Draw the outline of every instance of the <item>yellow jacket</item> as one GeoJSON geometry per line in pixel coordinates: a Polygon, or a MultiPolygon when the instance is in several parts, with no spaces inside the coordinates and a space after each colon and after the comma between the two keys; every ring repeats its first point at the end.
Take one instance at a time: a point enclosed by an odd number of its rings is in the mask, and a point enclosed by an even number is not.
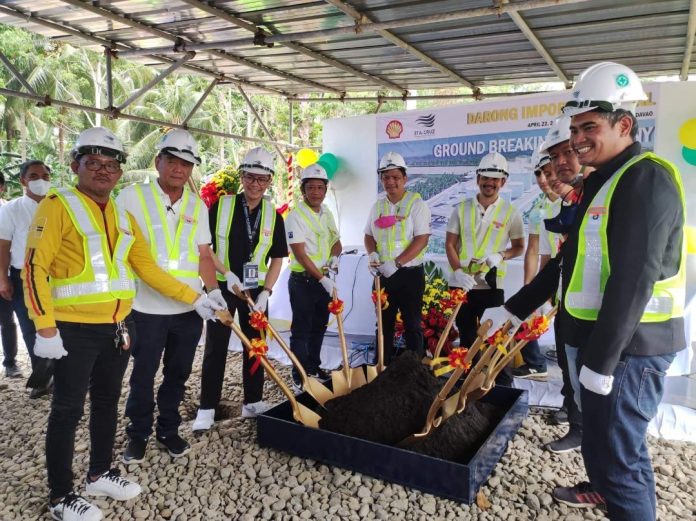
{"type": "MultiPolygon", "coordinates": [[[[62,202],[54,195],[49,195],[40,203],[29,230],[23,274],[25,303],[37,330],[55,326],[56,320],[60,321],[84,323],[114,323],[122,320],[131,313],[132,299],[115,299],[109,302],[53,307],[49,278],[70,278],[82,272],[85,263],[82,237],[73,224],[62,202]]],[[[136,239],[128,255],[129,266],[144,282],[165,296],[190,304],[198,298],[198,294],[187,285],[180,282],[161,269],[152,258],[148,244],[133,217],[128,214],[136,239]]],[[[83,196],[102,232],[106,232],[110,247],[114,248],[119,233],[112,201],[108,202],[103,209],[89,197],[83,196]]]]}

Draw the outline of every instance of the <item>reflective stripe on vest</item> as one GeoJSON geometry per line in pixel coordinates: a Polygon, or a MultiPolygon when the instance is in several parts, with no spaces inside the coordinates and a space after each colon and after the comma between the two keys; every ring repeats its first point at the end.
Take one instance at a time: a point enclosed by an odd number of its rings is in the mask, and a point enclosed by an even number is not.
{"type": "MultiPolygon", "coordinates": [[[[582,221],[579,232],[577,258],[565,299],[565,307],[572,316],[586,320],[596,320],[602,304],[604,290],[611,271],[606,231],[608,224],[609,209],[614,191],[618,183],[629,167],[644,159],[651,160],[663,166],[669,173],[678,188],[685,216],[686,206],[684,190],[679,173],[673,164],[651,153],[645,153],[633,158],[621,167],[602,187],[593,199],[582,221]]],[[[677,275],[656,282],[650,299],[641,318],[641,322],[661,322],[684,315],[686,276],[686,260],[685,239],[683,236],[681,258],[677,275]]]]}
{"type": "MultiPolygon", "coordinates": [[[[377,228],[375,238],[378,252],[382,262],[393,260],[405,250],[412,241],[414,237],[414,230],[413,221],[410,215],[412,207],[416,200],[421,199],[420,194],[406,191],[401,201],[396,206],[396,212],[394,215],[404,218],[395,222],[395,225],[388,228],[377,228]]],[[[392,215],[390,206],[392,206],[387,197],[377,202],[377,217],[392,215]]],[[[410,262],[423,260],[425,253],[425,249],[424,249],[410,262]]]]}
{"type": "MultiPolygon", "coordinates": [[[[558,213],[557,211],[562,203],[560,198],[555,201],[552,201],[545,196],[542,208],[545,218],[546,219],[551,219],[558,213]]],[[[542,220],[540,224],[540,233],[547,233],[551,251],[549,255],[553,258],[558,254],[559,246],[559,236],[555,233],[547,231],[542,220]]]]}
{"type": "Polygon", "coordinates": [[[83,196],[73,188],[52,191],[65,207],[77,231],[83,238],[84,267],[81,273],[68,279],[51,278],[50,283],[52,289],[53,305],[58,306],[101,303],[121,299],[132,299],[135,295],[135,279],[126,259],[135,239],[130,222],[125,211],[117,206],[114,201],[110,200],[115,216],[118,229],[118,236],[112,256],[110,252],[107,234],[99,230],[95,218],[83,196]]]}
{"type": "MultiPolygon", "coordinates": [[[[268,268],[266,258],[271,248],[274,232],[276,211],[273,205],[265,199],[261,200],[261,209],[260,228],[258,234],[258,242],[255,248],[250,262],[258,265],[258,279],[259,285],[263,285],[268,268]]],[[[216,223],[216,255],[229,271],[229,251],[230,231],[236,203],[236,195],[223,196],[219,201],[216,223]]],[[[223,275],[217,273],[217,279],[221,281],[225,280],[223,275]]],[[[241,240],[247,240],[246,234],[241,240]]]]}
{"type": "MultiPolygon", "coordinates": [[[[507,244],[509,235],[506,231],[513,212],[513,206],[502,198],[493,211],[491,224],[484,230],[477,230],[476,224],[477,204],[476,197],[463,200],[459,205],[460,252],[459,257],[461,261],[468,261],[473,258],[482,260],[489,254],[502,251],[507,244]],[[492,223],[498,223],[497,227],[492,223]],[[502,213],[503,218],[499,219],[502,213]],[[483,233],[483,237],[478,236],[483,233]]],[[[486,264],[462,265],[463,271],[471,273],[481,272],[485,273],[491,270],[486,264]]],[[[501,284],[506,272],[506,261],[501,261],[497,268],[496,280],[501,284]]]]}
{"type": "Polygon", "coordinates": [[[160,267],[179,280],[193,287],[197,285],[199,274],[199,250],[196,241],[201,200],[185,188],[183,192],[181,204],[179,208],[180,216],[176,231],[173,238],[170,230],[165,205],[153,182],[148,185],[133,185],[140,202],[143,216],[145,221],[143,228],[149,243],[152,256],[160,267]]]}
{"type": "MultiPolygon", "coordinates": [[[[294,210],[303,220],[314,235],[318,250],[314,255],[308,255],[316,267],[321,270],[322,267],[326,265],[330,257],[331,243],[332,234],[327,222],[326,212],[330,211],[322,205],[322,214],[315,212],[302,200],[294,210]]],[[[292,253],[291,258],[290,270],[296,272],[302,272],[306,270],[297,260],[292,253]]]]}

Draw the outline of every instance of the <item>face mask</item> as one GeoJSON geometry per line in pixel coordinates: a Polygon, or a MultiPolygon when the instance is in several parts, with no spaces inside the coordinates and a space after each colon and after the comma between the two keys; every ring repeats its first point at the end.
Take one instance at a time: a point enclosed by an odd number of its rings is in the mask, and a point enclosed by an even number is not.
{"type": "Polygon", "coordinates": [[[29,181],[27,185],[30,191],[37,196],[42,197],[46,195],[51,187],[51,183],[52,182],[40,179],[36,179],[38,180],[33,180],[29,181]]]}

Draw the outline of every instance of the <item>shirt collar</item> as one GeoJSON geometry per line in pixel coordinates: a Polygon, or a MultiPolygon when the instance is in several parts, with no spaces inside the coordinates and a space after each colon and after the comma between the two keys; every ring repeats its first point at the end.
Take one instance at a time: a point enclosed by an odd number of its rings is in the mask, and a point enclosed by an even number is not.
{"type": "MultiPolygon", "coordinates": [[[[493,209],[498,206],[501,202],[502,198],[499,194],[497,198],[493,203],[492,203],[487,207],[489,208],[493,208],[493,209]]],[[[487,209],[488,208],[484,209],[484,208],[481,204],[478,199],[478,193],[474,198],[476,205],[478,209],[483,211],[484,213],[487,209]]]]}

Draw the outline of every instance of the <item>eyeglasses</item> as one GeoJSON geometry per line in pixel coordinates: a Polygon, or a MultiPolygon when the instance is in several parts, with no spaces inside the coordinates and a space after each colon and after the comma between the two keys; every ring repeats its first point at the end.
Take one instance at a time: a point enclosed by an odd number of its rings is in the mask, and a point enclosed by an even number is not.
{"type": "Polygon", "coordinates": [[[84,166],[90,171],[96,172],[103,169],[109,174],[113,174],[121,172],[121,167],[120,163],[113,161],[105,163],[96,159],[88,159],[83,162],[84,166]]]}
{"type": "Polygon", "coordinates": [[[271,176],[256,176],[248,174],[244,174],[242,177],[247,183],[252,184],[256,183],[261,186],[268,184],[271,180],[271,176]]]}

